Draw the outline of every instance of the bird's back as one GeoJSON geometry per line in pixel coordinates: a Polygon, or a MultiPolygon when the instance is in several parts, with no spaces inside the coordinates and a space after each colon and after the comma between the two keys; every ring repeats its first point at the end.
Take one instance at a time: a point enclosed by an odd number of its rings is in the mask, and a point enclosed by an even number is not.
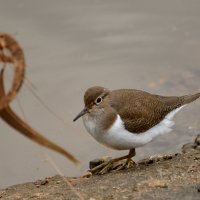
{"type": "Polygon", "coordinates": [[[122,89],[118,90],[113,90],[111,93],[111,105],[119,114],[124,123],[127,130],[134,133],[141,133],[146,131],[154,126],[163,120],[167,114],[176,109],[195,100],[200,97],[200,93],[193,95],[187,95],[179,97],[173,96],[169,97],[156,95],[151,94],[143,91],[131,89],[122,89]],[[129,110],[129,112],[126,111],[129,110]]]}

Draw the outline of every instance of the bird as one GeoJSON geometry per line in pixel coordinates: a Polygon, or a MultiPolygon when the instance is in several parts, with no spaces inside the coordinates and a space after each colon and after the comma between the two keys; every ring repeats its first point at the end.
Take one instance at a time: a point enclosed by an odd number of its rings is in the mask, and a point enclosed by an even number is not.
{"type": "Polygon", "coordinates": [[[135,155],[135,149],[144,145],[150,142],[158,136],[170,132],[174,124],[173,119],[174,115],[182,109],[186,105],[194,101],[200,97],[200,92],[192,95],[176,96],[162,96],[149,93],[141,90],[131,89],[122,89],[112,90],[99,86],[93,86],[86,90],[84,97],[85,108],[72,120],[75,121],[81,117],[82,117],[84,126],[91,136],[95,138],[100,143],[110,148],[117,150],[130,150],[127,155],[117,158],[111,160],[112,163],[125,159],[127,164],[135,155]]]}

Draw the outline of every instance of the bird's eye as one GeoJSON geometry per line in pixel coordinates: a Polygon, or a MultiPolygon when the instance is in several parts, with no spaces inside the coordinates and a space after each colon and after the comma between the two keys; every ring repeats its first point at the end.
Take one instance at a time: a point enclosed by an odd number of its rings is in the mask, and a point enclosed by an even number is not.
{"type": "Polygon", "coordinates": [[[102,101],[102,97],[98,97],[95,101],[96,105],[99,105],[102,101]]]}

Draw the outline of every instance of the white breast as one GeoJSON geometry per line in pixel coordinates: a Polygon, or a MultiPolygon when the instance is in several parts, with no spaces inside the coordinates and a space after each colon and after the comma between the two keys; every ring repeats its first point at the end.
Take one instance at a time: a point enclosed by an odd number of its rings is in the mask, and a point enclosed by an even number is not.
{"type": "Polygon", "coordinates": [[[184,107],[185,106],[181,106],[181,107],[174,110],[167,115],[166,116],[161,122],[153,127],[147,131],[143,133],[138,134],[129,132],[124,128],[124,124],[119,115],[118,115],[116,120],[111,128],[106,132],[100,131],[102,130],[98,128],[98,122],[92,119],[93,118],[83,117],[83,121],[86,128],[89,133],[99,142],[109,147],[120,150],[124,150],[139,147],[144,145],[148,143],[153,139],[158,136],[167,133],[171,131],[171,127],[175,124],[172,120],[174,116],[180,109],[184,107]]]}

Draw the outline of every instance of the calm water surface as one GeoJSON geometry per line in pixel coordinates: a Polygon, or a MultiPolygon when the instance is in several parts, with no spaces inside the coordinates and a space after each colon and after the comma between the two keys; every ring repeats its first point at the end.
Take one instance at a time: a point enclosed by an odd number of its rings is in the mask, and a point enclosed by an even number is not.
{"type": "MultiPolygon", "coordinates": [[[[81,161],[81,168],[77,169],[63,157],[41,147],[25,138],[0,121],[0,188],[57,174],[46,159],[45,154],[49,154],[55,161],[62,172],[67,176],[77,176],[83,174],[87,168],[89,160],[106,155],[113,156],[125,155],[126,151],[114,151],[100,145],[84,129],[81,119],[76,124],[71,121],[83,107],[83,93],[89,86],[100,85],[111,89],[124,88],[136,88],[163,95],[180,95],[200,91],[200,2],[196,0],[189,1],[183,0],[174,0],[162,1],[158,0],[146,1],[124,0],[126,1],[114,0],[105,1],[81,0],[70,1],[62,0],[58,1],[48,0],[38,1],[14,0],[1,0],[0,11],[0,31],[10,33],[19,40],[25,51],[27,63],[27,77],[36,87],[35,91],[59,116],[65,120],[65,124],[59,121],[40,104],[25,85],[21,91],[18,98],[12,105],[19,115],[25,118],[27,122],[46,136],[75,154],[81,161]],[[18,102],[22,103],[25,116],[22,115],[18,102]]],[[[176,125],[170,134],[160,137],[151,143],[142,148],[137,150],[136,160],[151,155],[180,151],[183,143],[190,142],[200,131],[200,101],[196,101],[182,110],[175,118],[176,125]]]]}

